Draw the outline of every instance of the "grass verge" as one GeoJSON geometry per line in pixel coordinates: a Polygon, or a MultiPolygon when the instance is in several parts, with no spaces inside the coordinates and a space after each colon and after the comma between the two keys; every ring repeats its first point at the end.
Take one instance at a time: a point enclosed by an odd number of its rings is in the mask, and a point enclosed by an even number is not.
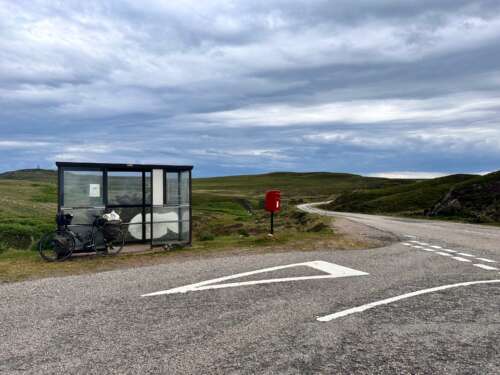
{"type": "Polygon", "coordinates": [[[327,229],[321,232],[291,233],[278,233],[273,238],[266,235],[260,236],[252,241],[237,240],[225,238],[219,238],[213,241],[197,241],[190,247],[166,251],[160,248],[138,253],[124,253],[117,256],[105,257],[92,254],[74,257],[67,261],[59,263],[48,263],[39,258],[37,251],[31,251],[11,249],[0,256],[0,283],[15,282],[50,277],[58,277],[72,275],[79,275],[128,268],[147,266],[177,261],[196,259],[204,257],[237,256],[243,255],[276,252],[302,251],[338,249],[360,249],[369,247],[368,243],[342,235],[336,235],[332,229],[327,229]]]}

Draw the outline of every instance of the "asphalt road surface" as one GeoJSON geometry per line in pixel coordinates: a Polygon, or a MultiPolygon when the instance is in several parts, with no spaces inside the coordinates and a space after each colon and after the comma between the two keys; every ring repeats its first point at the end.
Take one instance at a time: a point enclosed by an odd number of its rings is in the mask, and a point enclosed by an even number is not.
{"type": "MultiPolygon", "coordinates": [[[[149,373],[178,374],[251,374],[255,373],[298,374],[318,373],[333,374],[500,374],[500,229],[482,226],[342,213],[338,214],[356,222],[394,234],[400,241],[379,249],[343,251],[332,250],[186,259],[156,266],[10,284],[0,286],[0,373],[64,374],[149,373]]],[[[317,212],[315,206],[305,205],[301,209],[317,212]]]]}

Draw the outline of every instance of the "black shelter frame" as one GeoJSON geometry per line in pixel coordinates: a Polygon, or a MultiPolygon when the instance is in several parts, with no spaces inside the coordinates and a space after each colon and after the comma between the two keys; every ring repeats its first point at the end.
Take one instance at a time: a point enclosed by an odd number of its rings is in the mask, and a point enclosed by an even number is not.
{"type": "MultiPolygon", "coordinates": [[[[74,162],[56,162],[58,169],[58,212],[72,212],[76,219],[71,226],[74,231],[84,233],[90,229],[94,215],[114,210],[122,216],[127,233],[126,242],[149,243],[153,246],[177,244],[190,245],[192,241],[192,166],[161,165],[151,164],[80,163],[74,162]]],[[[77,250],[83,250],[83,244],[77,244],[77,250]]]]}

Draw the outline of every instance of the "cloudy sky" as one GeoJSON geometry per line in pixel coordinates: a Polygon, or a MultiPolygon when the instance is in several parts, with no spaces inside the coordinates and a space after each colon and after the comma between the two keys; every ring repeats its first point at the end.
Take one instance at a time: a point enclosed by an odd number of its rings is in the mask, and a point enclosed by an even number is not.
{"type": "Polygon", "coordinates": [[[0,0],[0,170],[36,167],[54,167],[54,160],[181,164],[194,164],[197,176],[205,176],[276,171],[345,171],[370,175],[405,176],[429,176],[460,172],[482,172],[500,170],[500,1],[425,0],[413,1],[368,0],[304,1],[281,0],[211,1],[189,0],[139,1],[44,1],[0,0]]]}

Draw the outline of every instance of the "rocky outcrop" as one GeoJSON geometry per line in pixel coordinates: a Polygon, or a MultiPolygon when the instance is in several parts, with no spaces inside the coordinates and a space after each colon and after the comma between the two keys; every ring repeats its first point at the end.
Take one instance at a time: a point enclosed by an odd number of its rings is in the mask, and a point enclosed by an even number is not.
{"type": "Polygon", "coordinates": [[[500,172],[496,172],[463,184],[459,184],[452,188],[433,208],[428,211],[428,216],[447,217],[460,217],[477,222],[500,222],[500,172]]]}

